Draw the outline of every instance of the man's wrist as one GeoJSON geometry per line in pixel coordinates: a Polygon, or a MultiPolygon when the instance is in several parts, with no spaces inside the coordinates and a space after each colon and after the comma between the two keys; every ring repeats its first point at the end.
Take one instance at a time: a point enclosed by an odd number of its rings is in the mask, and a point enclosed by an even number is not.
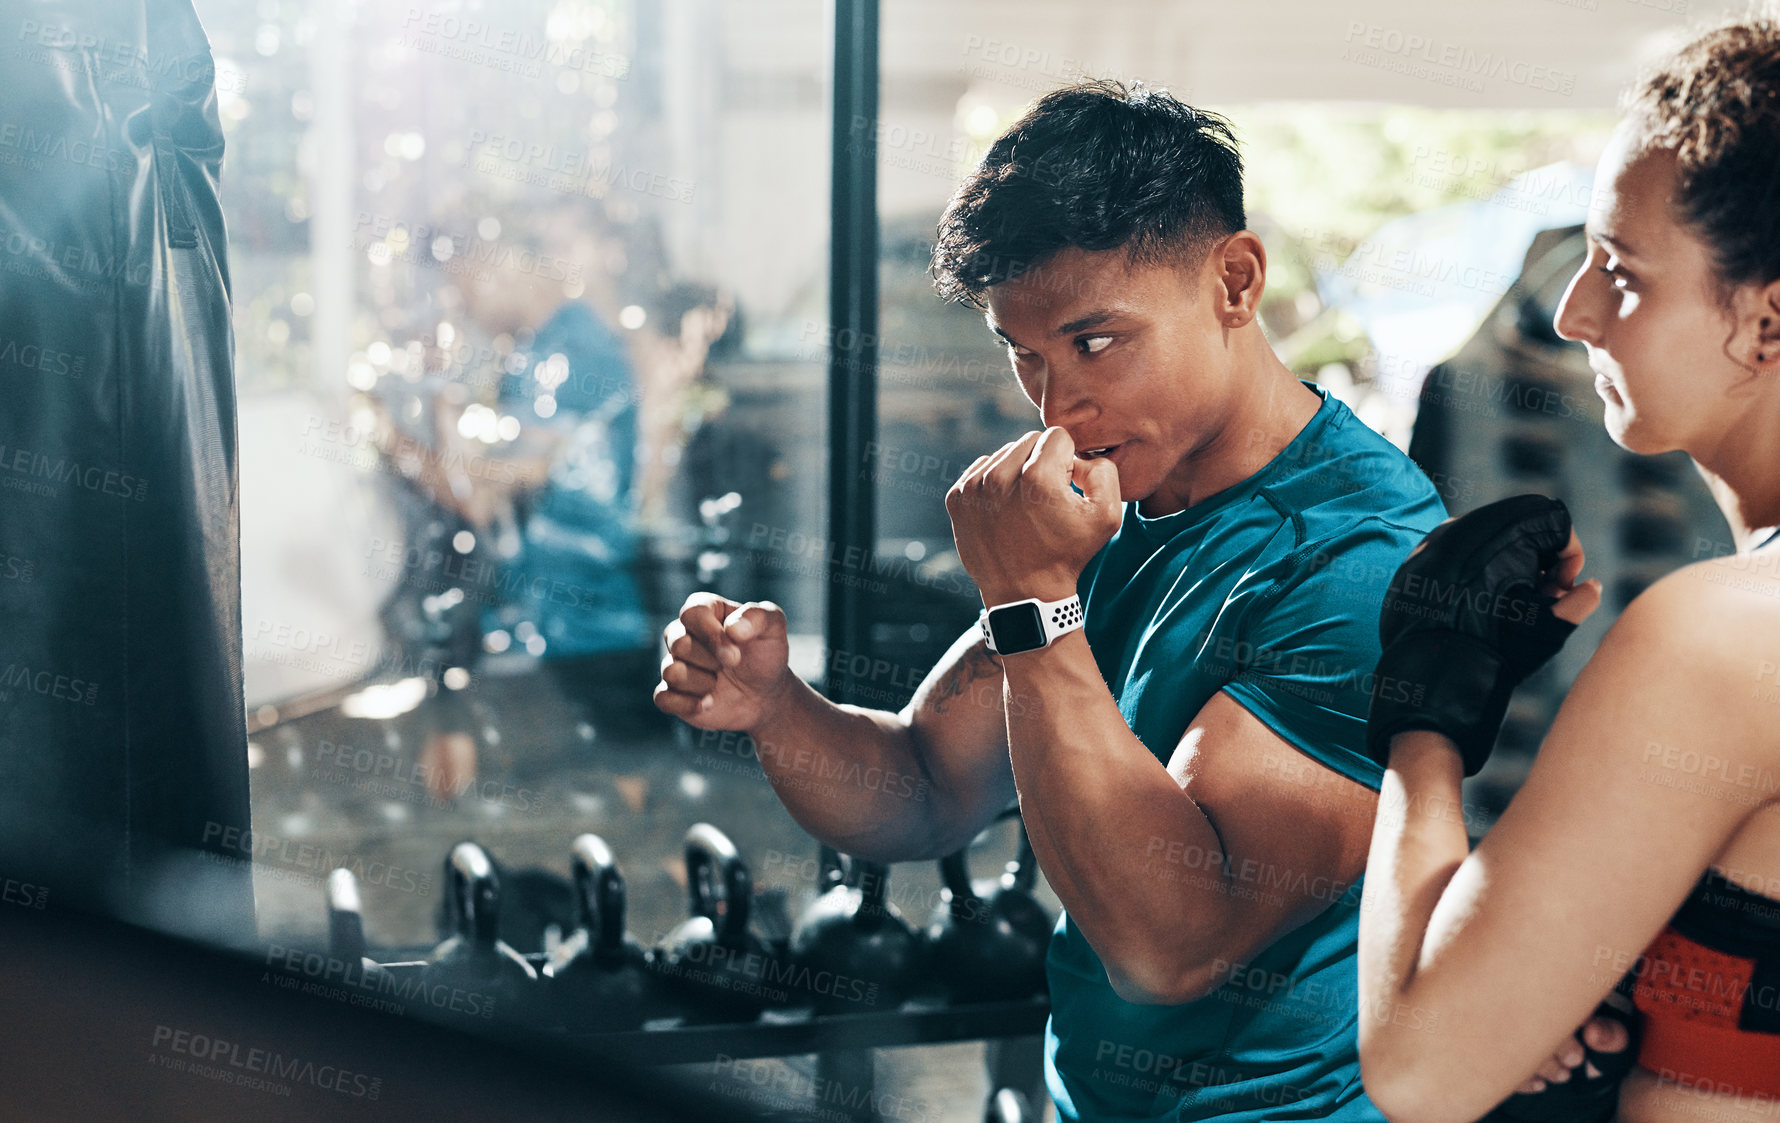
{"type": "Polygon", "coordinates": [[[1073,581],[1066,585],[1054,582],[1039,582],[1035,581],[1016,587],[979,587],[984,606],[988,609],[1029,599],[1035,599],[1045,602],[1063,601],[1077,594],[1077,587],[1073,581]]]}
{"type": "Polygon", "coordinates": [[[819,697],[812,688],[787,666],[775,684],[761,694],[758,718],[750,727],[742,731],[759,743],[763,734],[784,723],[790,713],[803,699],[798,698],[800,693],[819,697]]]}

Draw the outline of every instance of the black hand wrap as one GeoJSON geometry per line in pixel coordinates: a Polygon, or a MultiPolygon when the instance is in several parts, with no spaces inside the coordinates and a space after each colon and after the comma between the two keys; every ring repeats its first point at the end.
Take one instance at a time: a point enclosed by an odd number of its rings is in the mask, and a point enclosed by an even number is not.
{"type": "Polygon", "coordinates": [[[1636,1013],[1612,1004],[1611,997],[1597,1007],[1593,1017],[1610,1018],[1626,1026],[1629,1040],[1625,1049],[1609,1053],[1598,1052],[1588,1047],[1579,1028],[1575,1036],[1584,1046],[1585,1061],[1571,1069],[1570,1080],[1560,1083],[1549,1083],[1541,1092],[1512,1095],[1489,1113],[1479,1123],[1606,1123],[1616,1117],[1620,1084],[1637,1061],[1639,1038],[1639,1022],[1636,1013]],[[1586,1072],[1591,1063],[1599,1071],[1599,1076],[1590,1077],[1586,1072]]]}
{"type": "Polygon", "coordinates": [[[1368,755],[1387,764],[1391,736],[1409,730],[1435,730],[1452,739],[1461,752],[1467,777],[1483,768],[1498,733],[1514,688],[1561,647],[1575,627],[1552,614],[1553,598],[1537,591],[1543,571],[1551,567],[1571,537],[1570,515],[1561,501],[1537,495],[1521,495],[1493,503],[1436,527],[1399,568],[1386,595],[1380,621],[1382,654],[1374,680],[1367,730],[1368,755]]]}

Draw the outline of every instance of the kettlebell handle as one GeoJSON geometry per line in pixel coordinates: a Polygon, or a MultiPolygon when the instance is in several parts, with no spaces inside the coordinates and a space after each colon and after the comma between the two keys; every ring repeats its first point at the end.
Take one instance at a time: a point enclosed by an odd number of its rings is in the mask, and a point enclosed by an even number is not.
{"type": "Polygon", "coordinates": [[[846,884],[850,882],[852,860],[831,846],[823,842],[819,847],[819,869],[817,885],[818,894],[824,893],[838,885],[846,884]]]}
{"type": "Polygon", "coordinates": [[[497,937],[500,894],[499,878],[491,858],[481,846],[471,841],[458,843],[451,851],[447,863],[453,903],[457,909],[458,932],[478,944],[492,946],[497,937]]]}
{"type": "Polygon", "coordinates": [[[857,914],[864,926],[871,927],[887,915],[888,878],[890,870],[889,864],[852,858],[850,862],[849,878],[851,885],[861,890],[861,903],[857,914]]]}
{"type": "Polygon", "coordinates": [[[359,888],[355,877],[349,869],[342,867],[329,872],[326,884],[328,904],[329,938],[329,954],[347,963],[352,963],[366,955],[366,942],[364,933],[359,888]]]}
{"type": "Polygon", "coordinates": [[[597,835],[586,833],[576,837],[571,849],[571,864],[581,922],[589,934],[593,951],[606,954],[617,952],[623,945],[626,902],[626,887],[610,847],[597,835]]]}
{"type": "Polygon", "coordinates": [[[745,939],[753,889],[751,873],[732,842],[722,831],[709,823],[696,823],[685,835],[685,860],[692,914],[710,919],[716,928],[718,940],[728,946],[737,946],[745,939]]]}
{"type": "MultiPolygon", "coordinates": [[[[1036,883],[1038,867],[1030,839],[1018,812],[1018,808],[1015,804],[996,817],[997,822],[1011,818],[1018,823],[1018,845],[1016,857],[1005,865],[1005,872],[1000,881],[1002,888],[1030,894],[1036,883]]],[[[977,900],[968,871],[967,846],[940,860],[940,867],[943,883],[951,892],[955,901],[966,902],[977,900]]]]}
{"type": "Polygon", "coordinates": [[[940,866],[942,882],[952,895],[952,906],[955,912],[967,905],[980,900],[974,892],[968,868],[965,849],[961,849],[941,859],[940,866]]]}

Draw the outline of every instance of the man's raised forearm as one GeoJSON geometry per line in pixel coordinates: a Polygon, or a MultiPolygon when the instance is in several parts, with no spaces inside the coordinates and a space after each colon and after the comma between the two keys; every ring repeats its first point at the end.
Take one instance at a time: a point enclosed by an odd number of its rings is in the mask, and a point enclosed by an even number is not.
{"type": "Polygon", "coordinates": [[[1211,822],[1129,728],[1100,675],[1084,637],[1075,631],[1044,650],[1006,658],[1010,756],[1027,829],[1047,880],[1107,967],[1116,990],[1132,1001],[1181,1002],[1212,988],[1233,950],[1224,945],[1225,917],[1235,897],[1223,876],[1221,859],[1201,862],[1203,878],[1163,882],[1151,874],[1164,855],[1184,852],[1220,856],[1223,847],[1211,822]],[[1043,706],[1013,704],[1018,697],[1043,698],[1043,706]]]}
{"type": "Polygon", "coordinates": [[[896,713],[834,704],[794,677],[759,724],[748,731],[766,776],[792,817],[815,838],[849,854],[877,861],[896,861],[922,856],[922,840],[929,834],[936,805],[942,799],[907,721],[896,713]]]}

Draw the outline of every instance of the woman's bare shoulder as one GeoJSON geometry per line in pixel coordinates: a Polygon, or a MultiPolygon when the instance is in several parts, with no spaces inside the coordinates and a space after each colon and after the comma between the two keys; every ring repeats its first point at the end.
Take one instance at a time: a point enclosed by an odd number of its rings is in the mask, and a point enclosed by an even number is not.
{"type": "Polygon", "coordinates": [[[1636,677],[1625,686],[1659,691],[1672,703],[1698,713],[1702,721],[1733,737],[1740,730],[1780,757],[1780,739],[1771,733],[1780,721],[1780,557],[1740,555],[1692,563],[1662,578],[1636,597],[1612,626],[1598,653],[1636,677]]]}
{"type": "Polygon", "coordinates": [[[1741,638],[1769,651],[1780,650],[1780,633],[1773,629],[1780,620],[1780,553],[1770,551],[1759,554],[1741,554],[1712,558],[1688,564],[1662,578],[1634,600],[1626,611],[1656,618],[1662,624],[1685,630],[1705,630],[1708,639],[1735,644],[1741,638]]]}

